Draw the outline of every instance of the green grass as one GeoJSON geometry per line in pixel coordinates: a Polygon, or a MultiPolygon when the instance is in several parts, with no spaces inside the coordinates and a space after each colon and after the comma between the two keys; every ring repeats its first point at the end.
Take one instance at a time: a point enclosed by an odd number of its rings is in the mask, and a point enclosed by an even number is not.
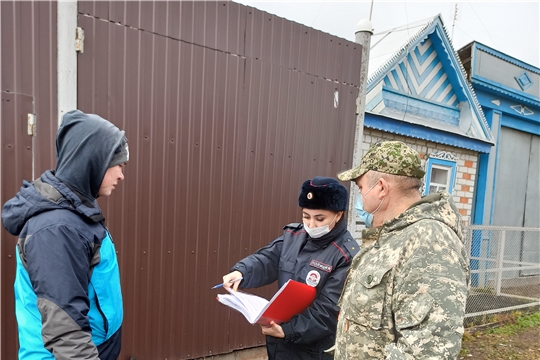
{"type": "Polygon", "coordinates": [[[519,315],[515,317],[511,323],[495,328],[489,329],[485,332],[488,334],[513,335],[522,330],[537,326],[540,326],[540,312],[527,315],[519,315]]]}

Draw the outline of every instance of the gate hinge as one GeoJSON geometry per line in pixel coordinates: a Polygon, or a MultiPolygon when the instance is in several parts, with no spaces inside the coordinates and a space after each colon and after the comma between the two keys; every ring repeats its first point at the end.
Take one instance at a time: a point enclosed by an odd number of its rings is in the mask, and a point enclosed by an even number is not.
{"type": "Polygon", "coordinates": [[[28,135],[33,136],[36,132],[36,114],[33,114],[29,113],[28,116],[28,124],[27,131],[28,135]]]}
{"type": "Polygon", "coordinates": [[[77,27],[76,30],[75,48],[76,52],[83,53],[84,47],[84,31],[81,27],[77,27]]]}

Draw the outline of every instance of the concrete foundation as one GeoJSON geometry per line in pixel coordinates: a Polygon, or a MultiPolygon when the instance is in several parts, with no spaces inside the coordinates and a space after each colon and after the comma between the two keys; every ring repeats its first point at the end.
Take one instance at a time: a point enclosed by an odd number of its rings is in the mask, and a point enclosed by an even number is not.
{"type": "Polygon", "coordinates": [[[252,348],[231,352],[233,353],[212,356],[200,358],[197,358],[197,360],[266,360],[268,359],[265,345],[260,347],[252,348]]]}

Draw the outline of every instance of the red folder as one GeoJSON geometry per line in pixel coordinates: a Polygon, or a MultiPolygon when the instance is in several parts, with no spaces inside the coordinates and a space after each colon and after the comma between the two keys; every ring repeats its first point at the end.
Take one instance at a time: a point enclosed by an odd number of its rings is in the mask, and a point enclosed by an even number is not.
{"type": "Polygon", "coordinates": [[[310,306],[314,299],[316,294],[316,289],[306,284],[289,279],[269,301],[255,295],[227,289],[231,294],[219,294],[216,300],[242,313],[249,322],[253,324],[258,323],[258,324],[269,325],[272,320],[277,323],[288,322],[293,316],[301,313],[310,306]]]}

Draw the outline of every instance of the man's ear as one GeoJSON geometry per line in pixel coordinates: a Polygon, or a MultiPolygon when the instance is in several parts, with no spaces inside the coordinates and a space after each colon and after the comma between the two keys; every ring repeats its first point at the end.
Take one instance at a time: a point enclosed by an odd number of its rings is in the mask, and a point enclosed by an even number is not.
{"type": "Polygon", "coordinates": [[[388,195],[389,191],[391,190],[391,186],[390,182],[386,179],[382,177],[379,179],[379,183],[375,186],[379,186],[381,187],[381,191],[379,193],[379,199],[381,199],[388,195]]]}

